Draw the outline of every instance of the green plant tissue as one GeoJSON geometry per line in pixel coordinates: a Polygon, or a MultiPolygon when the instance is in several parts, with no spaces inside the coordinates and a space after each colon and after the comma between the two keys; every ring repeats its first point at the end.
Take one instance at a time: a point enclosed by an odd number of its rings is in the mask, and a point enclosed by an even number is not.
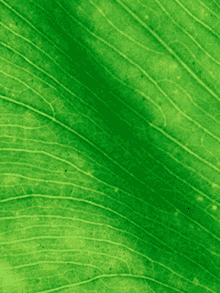
{"type": "Polygon", "coordinates": [[[220,293],[220,0],[16,0],[0,0],[0,293],[220,293]]]}

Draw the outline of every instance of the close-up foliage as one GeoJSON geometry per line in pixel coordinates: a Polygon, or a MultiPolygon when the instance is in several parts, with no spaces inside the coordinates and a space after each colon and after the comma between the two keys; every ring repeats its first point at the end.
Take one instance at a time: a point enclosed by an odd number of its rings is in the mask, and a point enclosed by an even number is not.
{"type": "Polygon", "coordinates": [[[0,293],[220,293],[220,288],[220,0],[0,0],[0,293]]]}

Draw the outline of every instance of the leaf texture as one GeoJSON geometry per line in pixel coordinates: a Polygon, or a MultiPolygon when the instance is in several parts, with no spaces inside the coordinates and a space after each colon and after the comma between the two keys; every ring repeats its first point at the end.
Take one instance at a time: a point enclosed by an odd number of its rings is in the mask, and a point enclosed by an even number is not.
{"type": "Polygon", "coordinates": [[[220,2],[212,0],[134,0],[47,0],[0,0],[0,7],[0,293],[47,293],[51,292],[130,293],[219,293],[220,287],[220,119],[220,2]]]}

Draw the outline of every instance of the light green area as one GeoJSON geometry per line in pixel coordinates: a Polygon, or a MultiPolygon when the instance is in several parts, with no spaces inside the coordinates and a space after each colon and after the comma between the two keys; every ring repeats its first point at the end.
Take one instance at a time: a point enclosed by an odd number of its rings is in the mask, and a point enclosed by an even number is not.
{"type": "Polygon", "coordinates": [[[220,3],[215,0],[70,0],[49,1],[41,0],[0,0],[0,293],[46,293],[52,292],[73,293],[220,293],[220,84],[220,3]]]}

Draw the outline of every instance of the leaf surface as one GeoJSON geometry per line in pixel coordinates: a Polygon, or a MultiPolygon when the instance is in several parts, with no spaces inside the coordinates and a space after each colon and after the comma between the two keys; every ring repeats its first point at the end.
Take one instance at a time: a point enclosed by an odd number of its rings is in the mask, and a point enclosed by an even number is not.
{"type": "Polygon", "coordinates": [[[1,0],[0,5],[0,224],[0,293],[56,292],[127,293],[139,292],[148,293],[220,293],[220,196],[220,6],[216,0],[182,0],[89,0],[63,1],[1,0]]]}

